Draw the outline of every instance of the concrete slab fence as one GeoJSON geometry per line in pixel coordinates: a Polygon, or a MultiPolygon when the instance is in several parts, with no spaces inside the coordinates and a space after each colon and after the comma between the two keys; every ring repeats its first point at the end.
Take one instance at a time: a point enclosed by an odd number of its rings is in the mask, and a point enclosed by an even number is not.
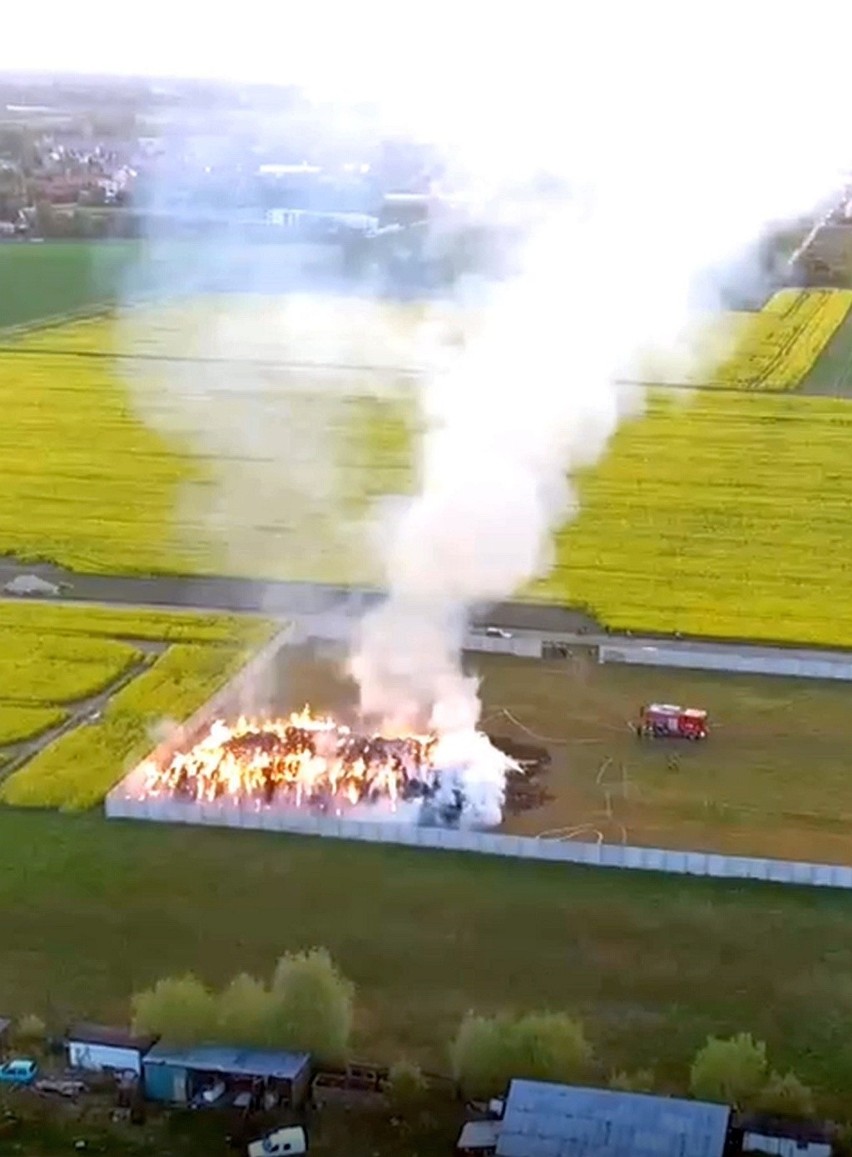
{"type": "Polygon", "coordinates": [[[129,798],[120,786],[107,797],[105,808],[108,817],[161,822],[237,828],[503,856],[513,858],[717,878],[760,880],[780,884],[852,889],[852,867],[695,852],[506,835],[502,833],[423,827],[389,821],[373,823],[330,818],[228,802],[201,805],[168,800],[129,798]]]}
{"type": "MultiPolygon", "coordinates": [[[[386,821],[373,823],[324,817],[234,800],[200,804],[164,799],[139,798],[138,790],[144,771],[140,764],[105,799],[105,813],[109,818],[248,829],[437,849],[514,858],[727,879],[760,880],[773,883],[852,890],[852,867],[687,851],[507,835],[499,832],[445,829],[386,821]]],[[[266,668],[281,648],[298,640],[288,625],[263,647],[230,682],[149,755],[149,761],[168,762],[177,751],[192,743],[216,716],[228,713],[243,688],[266,668]]],[[[806,674],[792,666],[804,660],[773,655],[753,657],[755,663],[775,663],[775,667],[747,665],[735,666],[737,656],[706,651],[622,644],[600,648],[600,662],[633,662],[674,667],[699,666],[777,674],[806,674]]],[[[473,633],[467,639],[468,649],[535,657],[541,656],[541,640],[516,636],[505,638],[473,633]]],[[[815,677],[852,679],[852,665],[822,659],[827,670],[815,677]]]]}

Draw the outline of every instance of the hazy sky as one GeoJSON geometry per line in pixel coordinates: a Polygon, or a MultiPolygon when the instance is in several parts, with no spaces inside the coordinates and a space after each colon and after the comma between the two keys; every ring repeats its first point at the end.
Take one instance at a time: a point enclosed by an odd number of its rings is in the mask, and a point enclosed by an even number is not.
{"type": "Polygon", "coordinates": [[[36,7],[8,4],[0,38],[0,68],[197,76],[303,83],[314,79],[347,90],[413,86],[438,92],[449,82],[475,96],[480,74],[501,74],[503,88],[548,76],[579,74],[586,82],[596,73],[626,66],[641,66],[649,80],[660,66],[677,66],[683,39],[697,36],[703,59],[716,64],[715,80],[722,89],[727,81],[727,64],[719,52],[762,45],[766,54],[795,55],[806,72],[817,67],[838,40],[845,42],[852,6],[845,0],[814,0],[789,12],[775,0],[599,0],[449,0],[240,0],[238,4],[218,5],[208,0],[150,0],[138,5],[121,5],[112,0],[44,0],[36,7]]]}
{"type": "Polygon", "coordinates": [[[209,0],[152,0],[125,6],[110,0],[43,0],[35,9],[18,3],[4,12],[0,43],[0,69],[76,71],[159,76],[189,76],[299,84],[343,100],[378,99],[397,123],[495,158],[563,154],[599,170],[602,160],[617,173],[638,164],[650,171],[649,146],[675,150],[725,145],[729,165],[753,163],[754,154],[796,153],[801,162],[846,152],[850,47],[852,40],[852,0],[810,0],[805,7],[768,0],[511,0],[247,0],[220,6],[209,0]]]}
{"type": "Polygon", "coordinates": [[[219,6],[206,0],[152,0],[137,6],[123,6],[101,0],[86,0],[74,5],[47,0],[40,7],[37,23],[30,9],[17,5],[4,15],[0,52],[0,68],[199,76],[302,83],[317,76],[334,76],[342,83],[372,84],[376,71],[386,74],[434,67],[436,50],[445,58],[457,37],[469,44],[472,32],[496,25],[487,0],[452,5],[445,0],[431,0],[427,9],[398,0],[361,0],[353,5],[345,0],[249,0],[219,6]]]}

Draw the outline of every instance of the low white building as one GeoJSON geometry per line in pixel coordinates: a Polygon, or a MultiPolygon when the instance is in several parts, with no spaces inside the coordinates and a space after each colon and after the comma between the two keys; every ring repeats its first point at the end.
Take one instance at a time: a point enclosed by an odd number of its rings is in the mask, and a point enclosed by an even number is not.
{"type": "Polygon", "coordinates": [[[832,1144],[824,1139],[804,1139],[800,1137],[781,1136],[759,1132],[747,1132],[743,1134],[742,1150],[744,1154],[752,1153],[778,1155],[778,1157],[832,1157],[832,1144]]]}
{"type": "Polygon", "coordinates": [[[131,1072],[139,1076],[142,1071],[142,1059],[157,1041],[156,1036],[141,1037],[120,1029],[90,1024],[75,1024],[68,1029],[65,1037],[69,1068],[93,1072],[131,1072]]]}
{"type": "Polygon", "coordinates": [[[833,1149],[831,1128],[819,1122],[756,1114],[743,1116],[737,1123],[742,1134],[741,1147],[743,1154],[768,1154],[780,1157],[831,1157],[833,1149]]]}

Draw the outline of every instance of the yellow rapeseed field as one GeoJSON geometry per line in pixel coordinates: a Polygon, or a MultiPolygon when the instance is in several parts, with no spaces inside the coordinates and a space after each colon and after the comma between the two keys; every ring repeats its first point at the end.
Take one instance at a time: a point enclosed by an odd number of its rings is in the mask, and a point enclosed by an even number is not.
{"type": "Polygon", "coordinates": [[[680,406],[669,396],[652,398],[647,414],[620,429],[605,460],[581,479],[582,510],[577,522],[557,535],[556,568],[535,590],[536,598],[585,604],[610,627],[833,645],[852,646],[852,404],[845,400],[772,394],[726,394],[707,391],[680,406]]]}
{"type": "Polygon", "coordinates": [[[759,313],[723,313],[696,327],[686,340],[680,357],[649,357],[645,372],[640,375],[648,382],[661,381],[765,391],[791,390],[799,386],[852,308],[852,290],[782,290],[774,295],[759,313]]]}
{"type": "MultiPolygon", "coordinates": [[[[378,582],[378,557],[361,523],[373,500],[411,493],[417,472],[412,453],[414,414],[410,388],[398,382],[378,391],[375,377],[354,372],[331,379],[272,366],[294,353],[299,361],[334,356],[344,365],[391,365],[418,360],[412,337],[420,306],[380,312],[356,300],[322,306],[307,298],[283,304],[265,299],[196,301],[138,309],[119,322],[101,317],[27,334],[0,355],[0,488],[0,553],[54,560],[83,572],[210,573],[331,582],[378,582]],[[185,415],[169,414],[169,385],[183,364],[156,360],[189,352],[206,356],[232,356],[235,349],[269,363],[263,370],[227,368],[213,399],[236,429],[247,403],[305,459],[307,484],[295,495],[282,486],[281,458],[241,441],[235,451],[226,437],[201,451],[190,439],[185,415]],[[334,465],[315,479],[309,464],[326,453],[334,465]],[[154,408],[162,431],[156,434],[140,417],[154,408]],[[146,359],[114,360],[112,352],[147,353],[146,359]],[[338,352],[327,347],[332,320],[338,352]],[[238,502],[221,507],[235,485],[238,502]]],[[[833,643],[852,641],[836,601],[852,562],[846,551],[852,529],[848,402],[790,393],[849,309],[852,295],[833,291],[783,291],[758,315],[729,315],[738,353],[717,365],[712,379],[742,392],[704,391],[673,404],[654,398],[647,415],[622,428],[602,463],[581,480],[583,505],[579,520],[557,536],[555,570],[522,597],[588,605],[609,625],[833,643]]],[[[193,403],[202,424],[208,403],[203,390],[193,403]]]]}
{"type": "Polygon", "coordinates": [[[274,625],[259,619],[226,615],[176,614],[6,603],[0,607],[0,749],[55,726],[67,718],[68,710],[49,705],[64,702],[69,705],[116,680],[126,665],[144,657],[127,640],[159,640],[168,645],[152,663],[114,695],[96,722],[83,724],[63,733],[0,783],[0,801],[18,806],[73,808],[92,807],[152,745],[152,729],[165,719],[183,720],[206,701],[247,658],[250,652],[269,637],[274,625]]]}

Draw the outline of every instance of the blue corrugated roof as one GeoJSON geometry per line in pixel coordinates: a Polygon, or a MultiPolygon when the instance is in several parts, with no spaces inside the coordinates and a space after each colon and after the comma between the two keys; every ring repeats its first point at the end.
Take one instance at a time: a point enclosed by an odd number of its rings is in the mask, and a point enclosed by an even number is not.
{"type": "Polygon", "coordinates": [[[729,1107],[714,1104],[514,1079],[510,1087],[496,1152],[498,1157],[722,1157],[730,1114],[729,1107]]]}
{"type": "Polygon", "coordinates": [[[296,1079],[311,1061],[307,1053],[294,1053],[265,1050],[242,1050],[210,1046],[180,1049],[159,1043],[144,1056],[144,1065],[167,1065],[194,1070],[255,1077],[270,1077],[286,1080],[296,1079]]]}

